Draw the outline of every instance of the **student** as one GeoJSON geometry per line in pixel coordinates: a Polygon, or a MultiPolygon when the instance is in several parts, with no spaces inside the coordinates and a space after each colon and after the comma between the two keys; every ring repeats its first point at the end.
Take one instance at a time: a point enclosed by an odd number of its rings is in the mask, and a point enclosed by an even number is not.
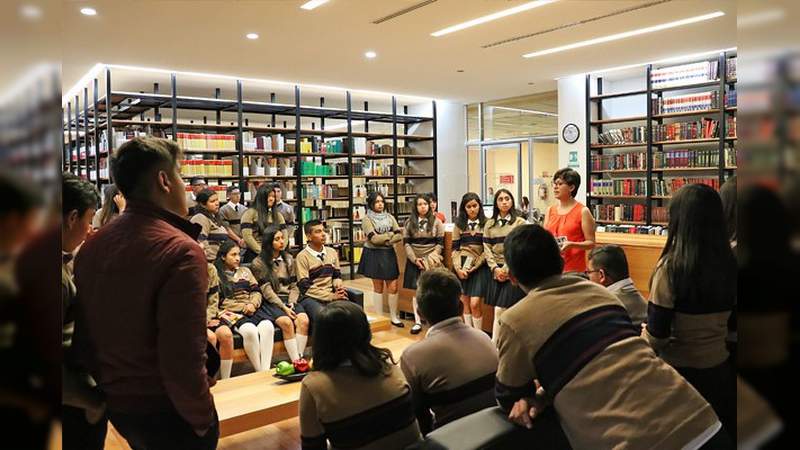
{"type": "Polygon", "coordinates": [[[207,189],[200,192],[196,195],[196,206],[195,208],[196,214],[189,220],[193,223],[199,224],[202,228],[199,238],[200,243],[203,248],[207,261],[212,263],[216,258],[217,252],[221,244],[230,239],[234,240],[238,245],[243,246],[244,241],[223,226],[222,219],[219,213],[219,203],[218,194],[211,190],[207,189]]]}
{"type": "Polygon", "coordinates": [[[590,281],[605,286],[608,290],[616,295],[625,307],[629,314],[633,324],[638,328],[647,318],[647,302],[635,287],[633,281],[630,277],[626,255],[621,247],[616,245],[607,245],[593,248],[589,254],[586,273],[590,281]]]}
{"type": "Polygon", "coordinates": [[[570,168],[564,168],[557,171],[553,177],[553,194],[559,203],[549,207],[546,211],[544,225],[546,229],[552,233],[560,244],[561,251],[565,262],[564,267],[564,272],[584,272],[586,268],[586,250],[590,250],[595,244],[595,233],[596,223],[588,208],[575,200],[581,181],[580,175],[574,170],[570,168]]]}
{"type": "Polygon", "coordinates": [[[439,219],[443,224],[447,222],[444,213],[438,211],[438,202],[436,194],[432,192],[426,193],[430,206],[430,207],[434,214],[435,218],[439,219]]]}
{"type": "Polygon", "coordinates": [[[403,352],[400,362],[401,368],[411,389],[415,412],[421,431],[425,434],[447,423],[485,408],[495,406],[494,385],[498,361],[497,350],[486,334],[460,322],[459,313],[459,297],[461,293],[461,284],[454,274],[442,268],[423,272],[418,283],[417,296],[420,313],[431,325],[424,340],[414,343],[403,352]]]}
{"type": "Polygon", "coordinates": [[[272,245],[262,245],[262,253],[252,262],[251,269],[259,284],[261,292],[266,302],[261,306],[269,311],[272,322],[282,330],[284,345],[291,360],[295,361],[303,357],[308,338],[309,319],[303,307],[298,304],[299,295],[293,257],[285,250],[285,239],[283,234],[277,226],[271,226],[266,229],[262,241],[272,245]]]}
{"type": "Polygon", "coordinates": [[[271,186],[275,194],[276,201],[275,206],[287,225],[284,233],[288,243],[290,239],[295,239],[295,232],[297,228],[295,224],[296,223],[295,210],[292,206],[283,200],[283,189],[281,184],[276,182],[271,186]]]}
{"type": "Polygon", "coordinates": [[[204,178],[200,177],[192,177],[190,180],[190,186],[191,190],[186,196],[186,201],[189,212],[188,217],[193,217],[196,213],[195,209],[197,204],[196,197],[197,194],[206,189],[207,185],[204,178]]]}
{"type": "Polygon", "coordinates": [[[721,429],[721,425],[711,406],[673,369],[656,356],[630,321],[628,314],[617,298],[606,289],[576,276],[562,274],[563,262],[557,242],[549,232],[540,226],[531,224],[518,227],[507,237],[504,251],[512,279],[527,293],[526,297],[502,316],[498,331],[499,366],[496,383],[497,400],[513,422],[530,428],[539,415],[555,412],[571,447],[575,449],[648,448],[682,449],[715,448],[732,448],[732,443],[721,429]]]}
{"type": "Polygon", "coordinates": [[[207,326],[207,340],[216,348],[218,348],[220,359],[220,379],[230,378],[232,367],[232,362],[234,348],[233,335],[231,329],[220,321],[219,314],[219,298],[220,300],[219,289],[220,281],[216,267],[212,262],[207,264],[209,280],[208,298],[206,314],[207,326]]]}
{"type": "Polygon", "coordinates": [[[255,371],[266,371],[270,369],[273,351],[274,335],[275,331],[269,312],[261,307],[262,297],[258,283],[249,268],[240,266],[240,249],[235,243],[229,240],[224,242],[220,247],[215,264],[220,280],[220,295],[222,299],[220,303],[221,315],[227,312],[235,313],[242,316],[235,321],[234,329],[242,336],[244,349],[255,371]]]}
{"type": "MultiPolygon", "coordinates": [[[[415,205],[403,229],[406,257],[406,264],[403,284],[403,288],[416,290],[418,277],[424,271],[443,266],[442,256],[444,229],[442,222],[435,217],[427,196],[422,194],[415,197],[415,205]]],[[[412,301],[415,323],[410,330],[411,334],[418,334],[422,329],[421,319],[419,315],[416,297],[412,297],[412,301]]]]}
{"type": "Polygon", "coordinates": [[[302,380],[299,402],[299,419],[303,450],[325,450],[329,441],[332,448],[401,450],[421,440],[421,436],[413,411],[409,386],[388,349],[374,347],[371,343],[372,336],[366,314],[355,304],[348,301],[335,301],[320,311],[314,324],[313,346],[314,350],[313,371],[302,380]]]}
{"type": "Polygon", "coordinates": [[[298,280],[297,284],[300,292],[300,303],[313,325],[317,316],[324,306],[335,300],[346,300],[348,297],[342,281],[338,255],[335,250],[324,246],[326,234],[321,221],[315,219],[304,223],[304,231],[306,235],[307,245],[297,256],[295,260],[296,272],[298,280]]]}
{"type": "Polygon", "coordinates": [[[243,214],[241,221],[242,236],[246,244],[246,250],[243,262],[248,263],[261,253],[261,237],[265,230],[270,224],[282,225],[286,222],[283,217],[275,207],[276,202],[275,193],[271,186],[265,183],[258,187],[253,207],[246,210],[243,214]]]}
{"type": "Polygon", "coordinates": [[[92,225],[93,229],[97,230],[110,221],[115,218],[124,211],[126,204],[125,197],[119,191],[115,184],[109,184],[104,190],[102,208],[97,210],[92,220],[92,225]]]}
{"type": "Polygon", "coordinates": [[[734,433],[736,416],[735,380],[726,345],[729,318],[736,302],[737,292],[737,265],[727,237],[720,197],[713,188],[699,183],[683,186],[674,194],[669,207],[669,231],[664,249],[652,276],[646,328],[642,329],[642,335],[661,358],[672,366],[692,384],[714,408],[728,432],[734,433]]]}
{"type": "Polygon", "coordinates": [[[498,189],[494,197],[493,217],[486,221],[483,233],[484,252],[487,265],[492,277],[486,298],[486,304],[494,307],[494,315],[492,331],[492,339],[496,340],[498,322],[504,311],[518,302],[525,294],[519,287],[509,282],[509,271],[504,258],[504,242],[508,234],[518,226],[525,224],[525,219],[519,216],[519,212],[516,208],[513,196],[507,189],[498,189]]]}
{"type": "Polygon", "coordinates": [[[531,210],[529,198],[527,196],[523,196],[521,202],[520,208],[522,213],[525,218],[529,217],[531,210]]]}
{"type": "Polygon", "coordinates": [[[464,323],[482,331],[482,312],[481,307],[491,282],[491,274],[485,260],[485,250],[483,242],[483,230],[486,223],[486,218],[477,193],[469,192],[462,197],[459,208],[459,214],[455,221],[455,225],[452,236],[452,259],[453,269],[462,285],[463,293],[460,297],[463,305],[464,323]]]}
{"type": "Polygon", "coordinates": [[[403,234],[395,218],[385,210],[386,205],[383,195],[375,190],[368,195],[367,200],[368,211],[362,222],[363,232],[367,235],[358,269],[358,273],[372,280],[373,288],[373,305],[375,313],[381,315],[383,311],[383,293],[385,289],[388,294],[388,300],[392,325],[402,328],[404,324],[400,321],[398,311],[398,284],[399,270],[394,246],[403,240],[403,234]]]}
{"type": "Polygon", "coordinates": [[[246,209],[246,207],[240,203],[241,197],[241,193],[239,187],[235,185],[227,186],[227,194],[228,202],[220,208],[220,214],[225,223],[227,228],[233,232],[238,237],[242,237],[241,226],[241,219],[246,209]]]}

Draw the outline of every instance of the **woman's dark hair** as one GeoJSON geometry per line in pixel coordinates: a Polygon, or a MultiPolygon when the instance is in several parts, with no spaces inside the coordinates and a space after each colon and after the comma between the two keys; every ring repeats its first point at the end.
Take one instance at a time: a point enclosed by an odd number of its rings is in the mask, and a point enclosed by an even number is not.
{"type": "Polygon", "coordinates": [[[263,233],[269,224],[268,222],[275,224],[279,223],[279,213],[276,207],[269,207],[268,200],[270,194],[274,195],[273,185],[264,183],[258,187],[255,198],[254,207],[257,212],[256,224],[258,228],[259,233],[263,233]]]}
{"type": "MultiPolygon", "coordinates": [[[[273,259],[273,242],[276,235],[281,231],[281,227],[277,226],[270,226],[265,231],[262,237],[262,241],[261,252],[258,257],[260,258],[263,264],[264,273],[253,274],[259,279],[259,283],[269,282],[273,287],[277,291],[280,284],[274,270],[273,259]]],[[[288,265],[290,261],[290,255],[284,250],[280,251],[280,256],[288,265]]]]}
{"type": "Polygon", "coordinates": [[[521,202],[521,208],[530,207],[530,202],[527,196],[523,196],[521,202]]]}
{"type": "Polygon", "coordinates": [[[219,277],[219,286],[221,299],[227,298],[233,294],[233,287],[229,281],[225,273],[226,273],[227,268],[224,262],[225,256],[234,248],[238,247],[238,244],[229,239],[221,243],[218,251],[217,256],[213,264],[217,270],[219,277]]]}
{"type": "Polygon", "coordinates": [[[428,198],[429,204],[431,201],[436,202],[438,206],[438,200],[436,194],[433,192],[429,192],[424,195],[428,198]]]}
{"type": "Polygon", "coordinates": [[[196,195],[197,206],[196,211],[201,214],[207,217],[214,223],[219,226],[223,223],[218,211],[215,215],[207,208],[207,202],[214,196],[219,195],[214,191],[210,189],[205,189],[196,195]]]}
{"type": "Polygon", "coordinates": [[[701,184],[692,184],[684,186],[675,193],[670,203],[669,212],[668,236],[658,266],[664,266],[676,305],[676,309],[686,311],[701,310],[707,312],[729,310],[735,299],[737,286],[736,280],[737,274],[736,262],[725,232],[726,228],[723,213],[721,200],[717,192],[709,186],[701,184]]]}
{"type": "MultiPolygon", "coordinates": [[[[92,183],[69,173],[62,174],[62,216],[66,217],[71,211],[75,210],[81,217],[88,209],[97,208],[99,201],[99,196],[95,187],[92,183]]],[[[27,190],[20,185],[20,189],[15,189],[21,198],[7,197],[12,204],[24,200],[26,204],[38,206],[39,201],[30,201],[26,199],[27,195],[27,190]]],[[[9,177],[3,184],[3,191],[14,192],[13,187],[16,181],[16,178],[9,177]]],[[[19,212],[26,212],[32,208],[10,208],[19,212]]],[[[31,199],[38,198],[31,195],[31,199]]]]}
{"type": "Polygon", "coordinates": [[[391,351],[384,348],[377,348],[371,344],[372,333],[365,313],[354,303],[344,300],[330,302],[325,308],[321,309],[315,320],[312,346],[314,350],[313,366],[314,370],[323,371],[336,369],[347,360],[360,374],[367,377],[373,377],[383,374],[388,374],[395,363],[391,351]]]}
{"type": "Polygon", "coordinates": [[[563,273],[563,262],[558,245],[552,234],[538,224],[525,224],[517,227],[505,238],[504,253],[505,260],[508,265],[511,274],[523,285],[528,288],[532,288],[545,278],[563,273]]]}
{"type": "Polygon", "coordinates": [[[428,205],[428,213],[424,218],[428,220],[426,225],[428,233],[432,231],[434,226],[435,216],[433,210],[430,206],[430,201],[426,194],[418,194],[415,198],[410,216],[406,223],[406,228],[409,232],[409,234],[414,235],[419,232],[419,216],[417,208],[418,201],[421,199],[425,201],[428,205]]]}
{"type": "Polygon", "coordinates": [[[570,193],[573,198],[576,196],[581,184],[581,178],[578,172],[571,168],[562,168],[555,172],[553,176],[553,181],[560,179],[565,183],[570,186],[574,187],[574,190],[571,190],[570,193]]]}
{"type": "Polygon", "coordinates": [[[468,192],[462,196],[459,208],[459,212],[455,222],[456,226],[461,230],[466,230],[469,217],[466,211],[466,205],[470,202],[475,200],[478,204],[478,221],[482,229],[487,219],[482,206],[480,197],[475,192],[468,192]]]}
{"type": "Polygon", "coordinates": [[[120,213],[119,209],[114,199],[116,195],[121,193],[115,184],[108,184],[103,191],[103,204],[101,209],[99,223],[100,221],[100,226],[107,224],[114,216],[120,213]]]}
{"type": "Polygon", "coordinates": [[[498,206],[498,197],[504,193],[509,195],[511,199],[511,207],[509,211],[510,218],[511,224],[515,221],[517,217],[520,217],[520,211],[517,210],[513,194],[508,190],[503,188],[496,191],[493,201],[493,214],[492,219],[494,219],[494,223],[493,226],[498,226],[498,220],[500,217],[500,210],[498,206]]]}
{"type": "Polygon", "coordinates": [[[729,242],[737,239],[737,220],[738,216],[737,203],[737,176],[735,175],[727,180],[720,188],[720,193],[725,221],[727,226],[726,229],[729,242]]]}
{"type": "Polygon", "coordinates": [[[379,192],[377,191],[373,191],[368,194],[367,199],[367,205],[370,210],[375,211],[374,209],[374,205],[378,198],[379,196],[384,202],[384,211],[386,211],[386,207],[385,200],[384,196],[379,192]]]}

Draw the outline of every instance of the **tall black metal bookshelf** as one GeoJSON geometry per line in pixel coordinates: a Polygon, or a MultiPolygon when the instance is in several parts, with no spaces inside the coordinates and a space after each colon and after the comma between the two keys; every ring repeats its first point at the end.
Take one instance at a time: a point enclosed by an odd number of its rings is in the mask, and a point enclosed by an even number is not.
{"type": "Polygon", "coordinates": [[[707,175],[716,179],[720,185],[737,171],[737,164],[726,164],[726,157],[729,153],[735,156],[736,135],[729,135],[727,117],[735,117],[737,110],[736,102],[729,104],[728,99],[731,93],[735,94],[736,79],[727,79],[728,67],[736,52],[723,52],[708,58],[679,63],[717,61],[717,78],[707,81],[659,87],[653,85],[652,70],[674,66],[679,64],[649,64],[643,68],[644,88],[613,92],[606,92],[603,76],[586,75],[586,159],[587,201],[589,207],[609,201],[622,202],[626,204],[644,204],[645,215],[644,220],[635,221],[597,220],[600,225],[666,226],[668,222],[653,219],[654,207],[665,206],[672,196],[666,195],[654,195],[654,182],[663,180],[666,175],[675,174],[685,177],[691,174],[707,175]],[[657,141],[653,139],[654,126],[669,123],[673,118],[713,118],[718,124],[717,137],[707,138],[657,141]],[[663,99],[667,92],[693,93],[715,87],[718,103],[716,108],[659,114],[653,108],[653,100],[663,99]],[[676,146],[686,146],[694,151],[707,149],[711,146],[716,149],[717,164],[699,167],[654,167],[654,154],[666,151],[676,146]],[[613,179],[628,176],[644,180],[645,193],[633,195],[601,195],[590,191],[593,181],[599,179],[613,179]],[[619,153],[634,152],[645,153],[644,167],[605,170],[593,167],[593,158],[602,156],[608,151],[619,153]],[[644,139],[636,142],[600,144],[597,137],[611,124],[621,124],[627,127],[645,125],[644,139]],[[604,118],[603,103],[612,100],[632,97],[643,98],[645,114],[604,118]]]}
{"type": "MultiPolygon", "coordinates": [[[[345,92],[346,108],[327,107],[325,97],[319,97],[319,106],[302,105],[300,86],[295,86],[291,103],[278,103],[276,93],[269,93],[269,102],[244,100],[242,79],[235,82],[235,99],[224,99],[219,88],[214,89],[214,96],[207,98],[178,95],[178,75],[170,74],[170,93],[159,93],[159,83],[153,83],[153,93],[112,90],[112,69],[105,68],[105,90],[100,96],[100,79],[92,79],[93,99],[89,101],[89,85],[83,88],[83,101],[77,96],[66,103],[63,127],[65,133],[63,169],[95,182],[99,188],[112,181],[101,171],[101,160],[106,159],[119,143],[114,142],[114,129],[134,129],[152,135],[177,139],[180,132],[214,133],[235,135],[235,150],[185,149],[185,154],[233,157],[238,160],[238,172],[233,175],[197,175],[209,180],[237,183],[244,193],[251,183],[291,181],[295,183],[294,198],[285,201],[294,205],[296,216],[295,251],[302,246],[303,209],[322,211],[328,202],[347,203],[347,217],[327,217],[326,222],[346,222],[349,238],[330,244],[342,252],[353,279],[355,273],[356,251],[363,243],[355,240],[355,230],[362,222],[354,218],[354,207],[362,205],[355,200],[354,179],[385,184],[392,187],[386,198],[389,208],[401,222],[409,214],[398,211],[416,194],[431,191],[438,194],[437,167],[436,102],[431,100],[431,115],[411,115],[406,104],[398,114],[397,98],[391,97],[392,112],[369,111],[369,103],[365,101],[363,110],[354,109],[351,92],[345,92]],[[245,158],[253,156],[292,160],[295,164],[293,174],[276,176],[245,174],[245,158]],[[319,183],[327,180],[346,181],[347,196],[314,199],[313,206],[303,205],[303,182],[319,183]],[[282,135],[285,139],[294,141],[294,151],[245,150],[243,136],[247,131],[259,136],[282,135]],[[346,162],[346,174],[325,175],[303,174],[301,162],[307,158],[317,158],[324,162],[346,162]],[[341,138],[345,146],[342,153],[301,152],[301,141],[313,137],[323,142],[327,139],[341,138]],[[389,161],[392,165],[389,175],[365,175],[354,172],[354,165],[368,161],[389,161]],[[390,143],[392,153],[370,154],[355,152],[355,138],[390,143]],[[200,120],[180,121],[181,110],[215,114],[210,121],[206,115],[200,120]],[[344,120],[346,129],[325,129],[326,120],[344,120]],[[267,117],[267,126],[251,124],[245,114],[267,117]],[[370,132],[369,126],[376,123],[390,125],[391,132],[370,132]],[[353,131],[353,124],[363,121],[364,131],[353,131]],[[235,114],[235,120],[222,120],[222,113],[235,114]],[[410,133],[415,124],[424,129],[424,133],[410,133]],[[311,128],[303,128],[302,119],[311,119],[311,128]],[[160,111],[169,108],[171,117],[164,119],[160,111]],[[100,143],[103,130],[108,141],[102,149],[100,143]],[[414,173],[400,173],[402,167],[414,169],[414,173]],[[407,185],[412,188],[401,193],[399,187],[407,185]],[[287,125],[288,120],[294,120],[294,126],[287,125]]],[[[188,181],[193,175],[188,175],[183,178],[188,181]]]]}

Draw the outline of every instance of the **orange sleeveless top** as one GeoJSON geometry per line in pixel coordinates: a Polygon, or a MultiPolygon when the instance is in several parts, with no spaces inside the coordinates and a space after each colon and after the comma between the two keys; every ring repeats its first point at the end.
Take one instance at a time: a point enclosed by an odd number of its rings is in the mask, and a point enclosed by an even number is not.
{"type": "MultiPolygon", "coordinates": [[[[582,230],[581,221],[582,210],[584,205],[577,201],[574,206],[567,214],[558,215],[558,205],[553,205],[549,208],[548,220],[544,227],[557,238],[563,236],[567,241],[574,242],[581,242],[586,239],[582,230]]],[[[562,256],[564,260],[564,272],[584,272],[586,269],[585,250],[575,248],[571,248],[563,252],[562,256]]]]}

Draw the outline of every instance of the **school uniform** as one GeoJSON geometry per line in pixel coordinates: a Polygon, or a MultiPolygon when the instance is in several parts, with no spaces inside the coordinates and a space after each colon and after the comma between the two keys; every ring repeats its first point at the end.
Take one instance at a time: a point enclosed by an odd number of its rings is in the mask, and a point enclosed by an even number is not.
{"type": "MultiPolygon", "coordinates": [[[[261,251],[262,237],[265,230],[260,227],[258,223],[258,211],[254,208],[249,208],[243,214],[241,220],[241,227],[242,237],[246,244],[247,250],[243,258],[243,262],[250,263],[261,251]]],[[[285,221],[282,215],[277,214],[277,221],[274,225],[284,225],[285,221]]],[[[268,213],[266,219],[266,225],[273,225],[273,218],[271,213],[268,213]]]]}
{"type": "Polygon", "coordinates": [[[358,273],[370,279],[385,280],[396,280],[399,276],[399,270],[397,262],[397,257],[394,246],[403,240],[403,234],[395,218],[390,214],[386,213],[380,214],[368,213],[361,223],[366,238],[358,268],[358,273]]]}
{"type": "Polygon", "coordinates": [[[343,285],[339,263],[338,256],[334,249],[323,247],[322,251],[318,252],[307,245],[295,258],[296,274],[298,280],[297,284],[301,299],[299,303],[304,309],[310,320],[313,323],[317,314],[327,304],[336,300],[335,292],[337,288],[343,285]]]}
{"type": "Polygon", "coordinates": [[[494,394],[495,377],[498,364],[498,356],[496,348],[486,334],[462,323],[460,317],[452,317],[433,325],[428,331],[424,340],[414,343],[404,351],[400,360],[400,366],[410,386],[416,415],[421,431],[425,434],[445,424],[483,409],[496,405],[494,394]]]}
{"type": "Polygon", "coordinates": [[[637,449],[696,449],[719,436],[721,425],[711,406],[672,368],[659,358],[639,335],[622,303],[606,288],[574,276],[555,275],[544,280],[523,299],[504,313],[500,320],[498,336],[499,362],[496,385],[497,402],[508,412],[516,401],[535,392],[534,380],[538,380],[557,415],[571,446],[576,449],[622,448],[637,449]]]}
{"type": "Polygon", "coordinates": [[[229,227],[237,236],[242,236],[241,229],[241,219],[244,213],[247,208],[243,205],[239,203],[233,203],[229,201],[220,208],[220,214],[228,228],[229,227]]]}
{"type": "Polygon", "coordinates": [[[190,220],[190,222],[198,224],[203,228],[198,238],[199,243],[203,249],[207,261],[212,262],[216,259],[219,249],[222,243],[229,239],[228,232],[218,219],[210,217],[202,212],[194,215],[190,220]]]}
{"type": "Polygon", "coordinates": [[[409,231],[408,221],[403,229],[404,244],[407,259],[403,282],[403,287],[407,289],[417,289],[417,281],[421,273],[421,271],[415,263],[416,259],[422,258],[427,269],[439,267],[443,266],[442,256],[444,229],[442,222],[434,218],[434,223],[430,231],[428,229],[427,219],[421,217],[418,222],[419,228],[417,232],[413,234],[409,231]]]}
{"type": "MultiPolygon", "coordinates": [[[[207,298],[206,319],[207,322],[218,318],[220,312],[219,277],[216,267],[211,263],[207,263],[208,278],[208,287],[207,298]]],[[[216,326],[214,327],[207,327],[213,331],[220,326],[216,326]]]]}
{"type": "Polygon", "coordinates": [[[454,228],[452,235],[452,261],[454,270],[465,270],[470,271],[466,280],[461,280],[462,292],[467,296],[485,298],[492,280],[486,261],[483,240],[483,228],[478,220],[468,220],[464,231],[457,224],[454,228]],[[471,263],[465,267],[465,263],[471,259],[471,263]]]}
{"type": "Polygon", "coordinates": [[[511,222],[511,214],[504,218],[488,219],[483,230],[483,239],[486,262],[490,272],[491,280],[485,301],[489,305],[502,308],[509,308],[518,302],[525,294],[521,289],[509,281],[501,282],[495,280],[493,275],[495,268],[505,268],[504,247],[504,241],[506,237],[516,227],[526,223],[524,218],[518,217],[511,222]]]}
{"type": "Polygon", "coordinates": [[[243,316],[234,324],[237,329],[241,328],[244,324],[249,323],[256,325],[263,321],[271,321],[271,316],[269,312],[261,307],[262,301],[262,296],[257,281],[250,270],[245,267],[239,267],[234,272],[226,271],[224,275],[232,287],[234,291],[223,298],[220,305],[220,310],[234,312],[243,316]],[[248,316],[244,314],[244,310],[247,305],[254,305],[255,311],[252,315],[248,316]]]}
{"type": "Polygon", "coordinates": [[[298,303],[300,294],[295,273],[294,260],[287,252],[272,261],[274,273],[279,286],[274,286],[267,276],[265,262],[259,257],[253,260],[251,269],[259,284],[262,295],[265,301],[261,308],[267,308],[271,315],[273,323],[279,318],[287,315],[283,309],[284,306],[292,307],[296,314],[305,313],[303,306],[298,303]]]}
{"type": "Polygon", "coordinates": [[[312,371],[302,381],[299,402],[299,416],[302,445],[303,450],[319,450],[328,449],[328,441],[331,449],[371,449],[380,450],[403,449],[421,440],[420,432],[414,415],[409,386],[399,368],[392,366],[388,374],[380,374],[374,377],[365,377],[347,362],[334,370],[312,371]]]}

